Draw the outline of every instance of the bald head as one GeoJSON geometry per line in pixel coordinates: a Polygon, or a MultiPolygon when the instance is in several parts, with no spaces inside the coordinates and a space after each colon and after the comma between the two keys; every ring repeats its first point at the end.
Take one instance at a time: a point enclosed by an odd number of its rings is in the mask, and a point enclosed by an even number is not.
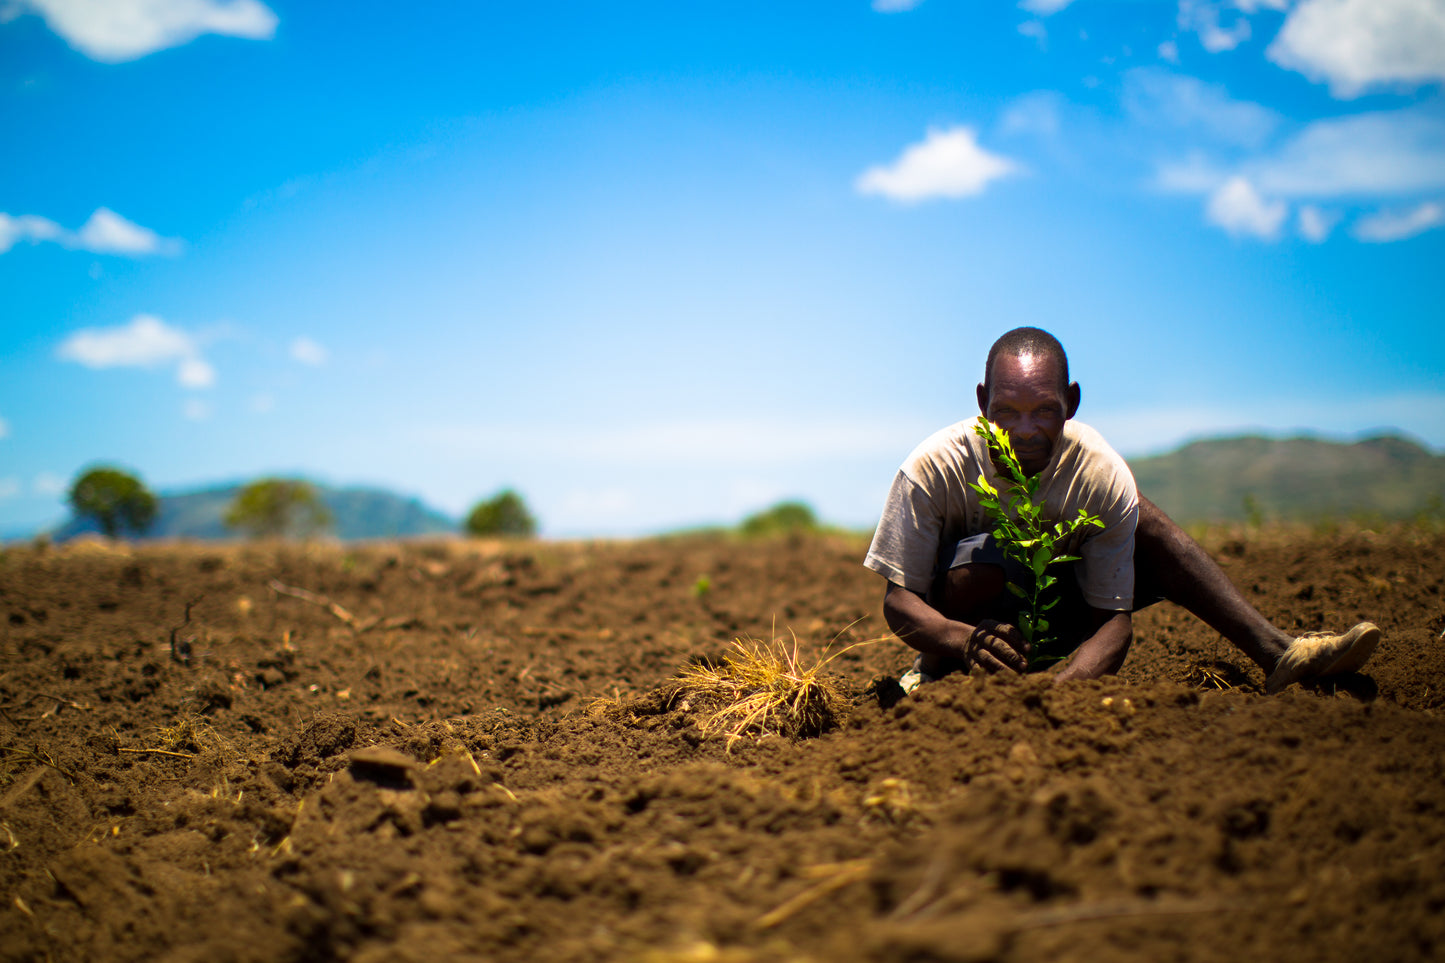
{"type": "Polygon", "coordinates": [[[1062,436],[1066,423],[1078,411],[1080,387],[1068,380],[1067,360],[1057,339],[1038,328],[1019,328],[1007,333],[994,344],[987,362],[984,383],[977,387],[979,412],[1008,434],[1025,474],[1036,475],[1046,467],[1062,436]]]}
{"type": "Polygon", "coordinates": [[[1032,327],[1020,327],[1007,332],[993,344],[987,357],[983,387],[986,395],[992,393],[995,363],[1000,356],[1018,357],[1027,355],[1053,364],[1057,369],[1061,393],[1067,393],[1069,382],[1068,362],[1063,346],[1055,337],[1040,328],[1032,327]]]}

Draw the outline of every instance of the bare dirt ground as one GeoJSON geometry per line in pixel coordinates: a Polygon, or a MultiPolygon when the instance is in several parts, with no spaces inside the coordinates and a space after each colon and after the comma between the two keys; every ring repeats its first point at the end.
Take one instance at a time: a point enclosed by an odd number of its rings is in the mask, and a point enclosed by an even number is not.
{"type": "Polygon", "coordinates": [[[1118,680],[1055,686],[1047,679],[949,678],[895,702],[890,682],[910,661],[896,640],[853,648],[829,664],[854,701],[842,725],[814,739],[726,742],[700,733],[697,716],[657,695],[689,661],[716,661],[733,637],[795,633],[805,653],[883,635],[880,581],[861,567],[862,540],[829,537],[748,541],[699,538],[589,545],[464,544],[10,549],[0,555],[0,953],[2,960],[704,961],[1238,960],[1242,958],[1436,960],[1445,954],[1445,595],[1445,536],[1404,531],[1217,537],[1211,546],[1244,591],[1281,627],[1302,631],[1376,620],[1385,640],[1364,672],[1329,687],[1262,696],[1260,675],[1202,624],[1166,604],[1138,616],[1135,649],[1118,680]]]}

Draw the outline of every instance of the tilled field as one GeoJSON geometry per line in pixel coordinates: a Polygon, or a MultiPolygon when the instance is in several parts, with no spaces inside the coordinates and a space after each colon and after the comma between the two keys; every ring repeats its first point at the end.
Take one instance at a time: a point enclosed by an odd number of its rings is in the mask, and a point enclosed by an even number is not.
{"type": "Polygon", "coordinates": [[[1212,543],[1226,569],[1271,620],[1298,632],[1375,620],[1385,639],[1363,674],[1268,699],[1251,665],[1188,614],[1164,604],[1136,617],[1136,645],[1120,679],[1054,686],[1048,679],[949,678],[899,700],[892,680],[910,661],[880,620],[881,581],[860,566],[864,542],[840,538],[744,541],[700,538],[589,545],[464,544],[9,549],[0,556],[0,945],[3,960],[728,961],[1238,960],[1242,958],[1435,960],[1445,953],[1445,536],[1406,531],[1315,536],[1274,532],[1212,543]],[[807,658],[868,638],[827,665],[853,700],[842,724],[817,738],[727,741],[699,730],[700,715],[659,696],[686,664],[717,662],[734,636],[795,636],[807,658]]]}

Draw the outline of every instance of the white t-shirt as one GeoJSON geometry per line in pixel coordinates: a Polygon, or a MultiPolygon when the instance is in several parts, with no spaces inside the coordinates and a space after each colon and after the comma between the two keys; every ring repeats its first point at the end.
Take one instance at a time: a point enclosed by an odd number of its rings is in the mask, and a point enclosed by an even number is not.
{"type": "MultiPolygon", "coordinates": [[[[1002,490],[985,443],[974,431],[975,419],[968,419],[936,432],[916,448],[901,467],[888,494],[881,519],[864,565],[900,586],[926,596],[934,581],[940,549],[965,537],[989,531],[992,527],[968,482],[977,482],[981,474],[1002,490]]],[[[1134,543],[1138,512],[1138,492],[1129,467],[1094,428],[1069,419],[1040,478],[1039,495],[1043,497],[1044,517],[1051,522],[1076,517],[1080,508],[1104,521],[1104,528],[1086,526],[1063,545],[1064,552],[1081,557],[1073,567],[1085,601],[1096,609],[1130,611],[1134,592],[1134,543]]]]}

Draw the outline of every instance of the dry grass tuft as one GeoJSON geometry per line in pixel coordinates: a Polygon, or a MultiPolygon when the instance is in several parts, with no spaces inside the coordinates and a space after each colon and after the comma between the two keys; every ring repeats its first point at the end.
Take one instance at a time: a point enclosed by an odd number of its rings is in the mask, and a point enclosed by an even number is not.
{"type": "Polygon", "coordinates": [[[1229,690],[1243,684],[1246,680],[1238,668],[1229,663],[1217,659],[1209,662],[1197,658],[1189,661],[1184,678],[1185,683],[1195,688],[1206,690],[1229,690]]]}
{"type": "Polygon", "coordinates": [[[158,745],[141,748],[119,748],[121,752],[162,755],[189,758],[206,753],[214,753],[224,759],[234,758],[234,747],[201,717],[187,713],[180,716],[171,727],[156,727],[158,745]]]}
{"type": "Polygon", "coordinates": [[[679,676],[675,698],[705,710],[713,709],[698,725],[705,734],[724,733],[729,750],[736,741],[746,736],[778,735],[792,738],[816,735],[838,724],[848,703],[838,684],[822,675],[825,667],[852,644],[807,666],[801,661],[796,636],[790,645],[784,640],[735,639],[719,665],[692,665],[679,676]]]}

